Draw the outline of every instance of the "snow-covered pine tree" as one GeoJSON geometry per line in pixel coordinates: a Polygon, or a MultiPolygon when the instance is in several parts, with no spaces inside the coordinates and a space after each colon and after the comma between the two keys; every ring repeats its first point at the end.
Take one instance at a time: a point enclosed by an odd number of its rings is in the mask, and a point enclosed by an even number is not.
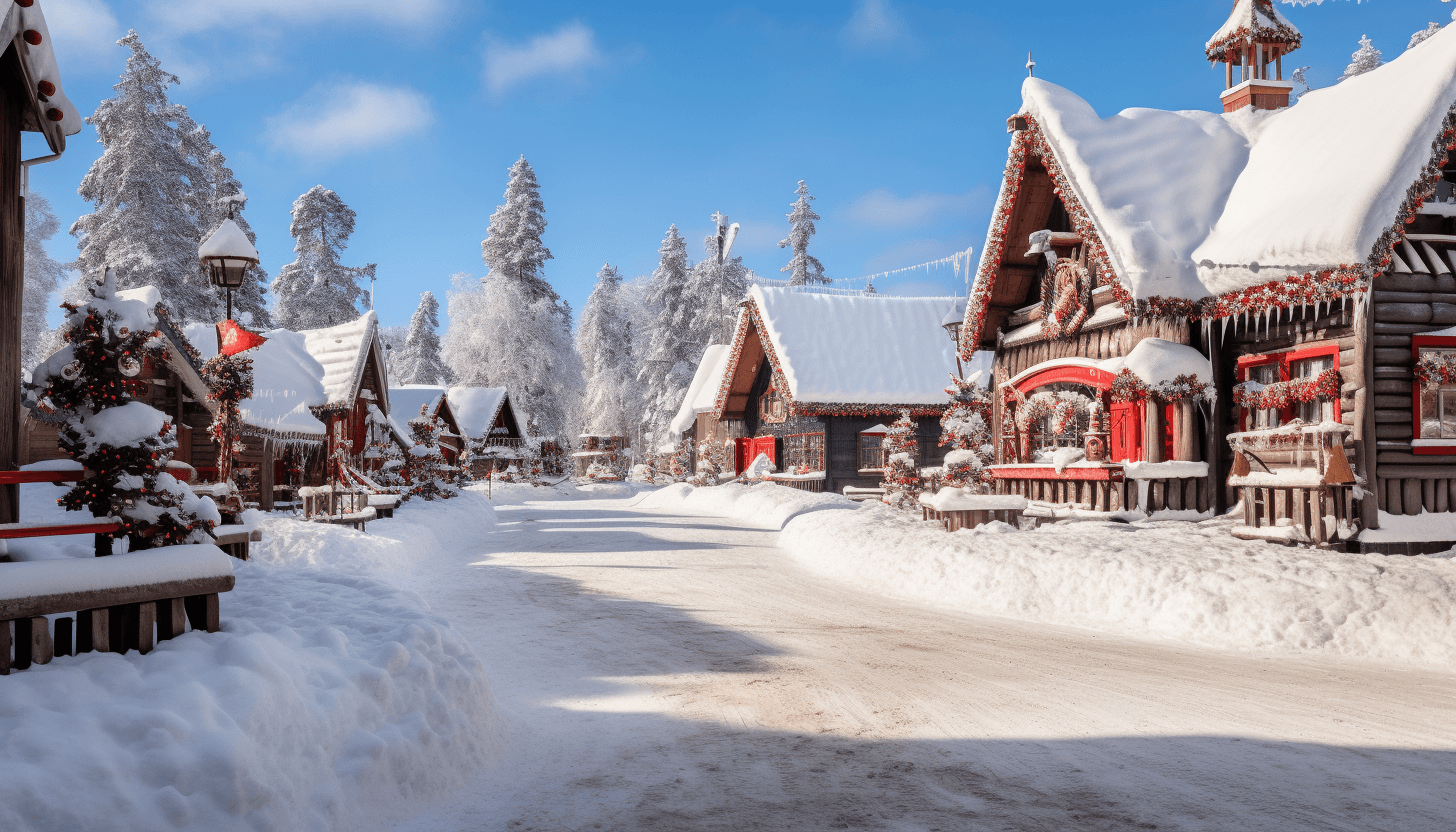
{"type": "MultiPolygon", "coordinates": [[[[247,198],[222,152],[213,145],[209,131],[199,125],[185,138],[193,147],[194,156],[201,160],[206,175],[205,188],[199,188],[195,209],[202,220],[199,224],[204,238],[230,216],[241,229],[250,242],[256,246],[256,235],[244,215],[247,198]]],[[[246,282],[232,293],[234,317],[257,331],[274,327],[267,304],[268,273],[260,264],[249,268],[246,282]]],[[[221,320],[225,308],[225,290],[211,286],[214,305],[213,320],[221,320]]],[[[200,280],[210,286],[205,268],[198,262],[200,280]]]]}
{"type": "Polygon", "coordinates": [[[741,257],[734,257],[721,264],[717,262],[717,235],[708,235],[704,241],[708,256],[690,269],[686,302],[691,312],[688,330],[688,341],[694,363],[709,344],[727,344],[733,335],[739,305],[746,293],[749,283],[755,276],[743,263],[741,257]]]}
{"type": "Polygon", "coordinates": [[[1353,53],[1351,62],[1339,78],[1336,83],[1355,77],[1380,67],[1383,63],[1381,51],[1373,47],[1371,40],[1365,35],[1361,36],[1359,48],[1353,53]]]}
{"type": "Polygon", "coordinates": [[[554,258],[541,239],[547,224],[544,215],[544,204],[539,194],[539,186],[533,169],[523,155],[509,168],[509,179],[503,202],[491,216],[486,239],[482,243],[482,257],[492,276],[514,280],[524,288],[530,301],[534,302],[544,297],[556,302],[560,297],[544,278],[544,263],[554,258]]]}
{"type": "Polygon", "coordinates": [[[583,404],[586,432],[618,436],[633,436],[639,421],[641,409],[632,339],[631,323],[622,295],[622,279],[615,267],[606,263],[598,273],[596,285],[583,311],[577,333],[577,347],[581,357],[585,381],[583,404]]]}
{"type": "Polygon", "coordinates": [[[169,101],[167,90],[180,82],[149,54],[134,30],[118,43],[132,50],[113,97],[102,101],[87,122],[95,128],[104,150],[82,180],[78,193],[95,207],[93,212],[76,220],[69,232],[80,239],[76,267],[83,275],[98,274],[106,267],[115,268],[121,289],[153,284],[180,324],[213,321],[213,291],[198,267],[197,246],[207,230],[199,227],[198,198],[209,196],[208,173],[188,137],[197,127],[184,106],[169,101]]]}
{"type": "Polygon", "coordinates": [[[59,225],[48,200],[42,195],[33,191],[27,193],[25,199],[25,240],[24,283],[21,320],[22,366],[29,369],[47,356],[53,339],[47,321],[51,296],[57,289],[65,270],[64,266],[50,257],[43,244],[57,233],[59,225]]]}
{"type": "Polygon", "coordinates": [[[940,446],[951,446],[952,450],[946,455],[944,485],[952,487],[980,487],[990,482],[988,464],[995,457],[989,427],[991,401],[989,392],[974,382],[951,375],[952,383],[946,390],[954,402],[941,418],[942,432],[940,446]]]}
{"type": "Polygon", "coordinates": [[[455,471],[447,464],[440,446],[440,438],[445,428],[439,416],[426,415],[423,408],[421,414],[409,420],[412,438],[416,444],[410,450],[409,472],[412,485],[412,493],[427,500],[446,499],[459,495],[454,483],[455,471]]]}
{"type": "Polygon", "coordinates": [[[393,381],[403,384],[449,384],[451,376],[441,357],[441,343],[437,331],[439,324],[438,317],[439,305],[432,292],[426,291],[420,295],[420,302],[411,319],[403,347],[393,351],[393,381]]]}
{"type": "Polygon", "coordinates": [[[582,389],[581,360],[570,337],[570,318],[558,303],[546,296],[532,301],[526,288],[514,280],[493,275],[479,281],[466,274],[456,274],[448,300],[450,327],[442,340],[442,356],[459,384],[471,386],[506,387],[530,434],[561,440],[568,431],[568,417],[582,389]]]}
{"type": "Polygon", "coordinates": [[[668,426],[680,405],[694,374],[696,362],[700,359],[702,350],[690,337],[693,312],[687,293],[691,265],[688,260],[685,242],[673,224],[668,230],[659,248],[659,263],[650,278],[645,302],[653,316],[650,326],[650,344],[638,377],[643,386],[644,408],[642,421],[650,447],[656,447],[668,438],[668,426]]]}
{"type": "MultiPolygon", "coordinates": [[[[59,440],[61,449],[91,473],[58,501],[69,511],[89,510],[94,517],[118,517],[124,527],[111,537],[127,537],[131,550],[186,543],[211,542],[210,531],[221,519],[211,499],[199,498],[163,470],[177,448],[176,429],[168,416],[135,398],[146,386],[138,378],[146,361],[165,362],[165,351],[156,329],[158,323],[154,309],[142,300],[118,298],[116,272],[108,270],[101,282],[87,285],[89,301],[62,304],[68,316],[62,325],[66,346],[36,367],[26,391],[27,401],[39,410],[64,414],[59,440]]],[[[109,547],[97,554],[110,554],[109,547]]]]}
{"type": "Polygon", "coordinates": [[[905,508],[914,508],[921,489],[916,462],[917,443],[915,438],[916,426],[908,411],[902,411],[901,417],[892,424],[883,441],[885,464],[883,479],[884,494],[883,501],[889,505],[905,508]]]}
{"type": "Polygon", "coordinates": [[[277,300],[274,316],[277,326],[297,330],[331,326],[352,320],[361,315],[357,305],[364,293],[359,281],[374,275],[375,263],[360,268],[341,265],[340,256],[354,230],[356,215],[335,192],[318,184],[296,200],[293,206],[290,232],[295,240],[295,260],[281,269],[273,287],[277,300]]]}
{"type": "Polygon", "coordinates": [[[1434,22],[1429,22],[1427,28],[1415,32],[1411,37],[1406,48],[1410,49],[1434,35],[1442,28],[1441,24],[1434,22]]]}
{"type": "Polygon", "coordinates": [[[827,284],[831,281],[825,277],[822,263],[806,252],[811,238],[816,232],[815,222],[821,219],[812,209],[810,202],[815,199],[809,192],[805,180],[800,180],[796,192],[798,199],[793,203],[791,211],[787,216],[791,227],[790,235],[779,243],[779,248],[792,248],[791,261],[780,270],[791,274],[789,285],[827,284]]]}

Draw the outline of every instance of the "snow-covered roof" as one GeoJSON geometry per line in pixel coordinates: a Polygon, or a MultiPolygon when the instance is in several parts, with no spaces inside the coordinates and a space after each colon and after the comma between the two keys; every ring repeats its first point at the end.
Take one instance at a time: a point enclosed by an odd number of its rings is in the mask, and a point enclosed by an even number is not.
{"type": "Polygon", "coordinates": [[[238,224],[231,219],[225,219],[218,227],[212,231],[199,247],[199,258],[225,256],[250,258],[255,261],[259,259],[256,249],[238,224]]]}
{"type": "MultiPolygon", "coordinates": [[[[311,408],[324,405],[328,400],[323,383],[324,368],[309,352],[303,334],[281,329],[261,333],[267,340],[261,345],[242,354],[253,361],[254,388],[253,395],[239,404],[241,418],[246,425],[286,434],[292,433],[323,437],[326,433],[326,426],[314,416],[311,408]]],[[[207,344],[208,353],[216,354],[215,342],[207,344]]]]}
{"type": "Polygon", "coordinates": [[[421,415],[422,411],[433,413],[446,396],[446,388],[442,386],[426,385],[402,385],[389,387],[389,393],[393,416],[404,422],[421,415]]]}
{"type": "Polygon", "coordinates": [[[377,349],[377,317],[372,309],[356,320],[330,327],[299,332],[306,342],[308,351],[324,369],[322,380],[328,405],[352,407],[371,352],[377,349]]]}
{"type": "Polygon", "coordinates": [[[1128,355],[1101,360],[1076,356],[1053,359],[1031,366],[1006,381],[1007,385],[1016,386],[1029,377],[1057,367],[1068,366],[1086,367],[1101,370],[1114,375],[1128,369],[1149,386],[1164,384],[1184,375],[1191,376],[1206,384],[1212,381],[1211,367],[1208,358],[1192,347],[1157,338],[1145,338],[1137,343],[1128,355]]]}
{"type": "Polygon", "coordinates": [[[1082,98],[1040,78],[1023,82],[1023,113],[1033,116],[1106,248],[1110,264],[1134,299],[1156,296],[1198,299],[1327,268],[1365,264],[1384,231],[1397,221],[1408,188],[1421,176],[1447,113],[1456,100],[1456,27],[1448,27],[1384,66],[1331,87],[1305,93],[1294,106],[1272,112],[1246,107],[1232,113],[1130,109],[1102,120],[1082,98]]]}
{"type": "Polygon", "coordinates": [[[39,112],[35,112],[39,132],[46,133],[48,124],[59,124],[59,136],[46,135],[53,152],[61,152],[65,145],[64,136],[75,135],[82,129],[83,121],[80,113],[65,94],[53,47],[53,43],[40,2],[25,7],[17,3],[11,4],[0,23],[0,44],[16,44],[33,88],[45,82],[54,86],[54,91],[42,100],[36,95],[39,112]],[[31,30],[41,36],[38,44],[32,44],[24,39],[16,41],[16,36],[31,30]],[[57,123],[48,116],[51,109],[60,111],[61,117],[57,123]]]}
{"type": "MultiPolygon", "coordinates": [[[[948,374],[956,369],[955,345],[940,323],[955,297],[901,298],[876,295],[845,296],[754,286],[749,289],[748,300],[755,308],[794,405],[829,404],[946,405],[948,374]]],[[[732,379],[725,373],[724,385],[732,379]]]]}
{"type": "Polygon", "coordinates": [[[731,348],[727,345],[715,345],[706,348],[679,410],[669,426],[669,432],[676,434],[690,430],[698,414],[714,410],[718,391],[731,354],[731,348]]]}
{"type": "Polygon", "coordinates": [[[448,389],[447,395],[461,432],[471,439],[481,439],[489,436],[503,408],[510,407],[507,387],[477,387],[455,386],[448,389]]]}
{"type": "Polygon", "coordinates": [[[1271,0],[1236,0],[1229,18],[1206,44],[1206,56],[1211,61],[1223,61],[1228,50],[1257,41],[1268,43],[1275,42],[1286,44],[1286,53],[1299,47],[1302,34],[1274,6],[1271,0]]]}

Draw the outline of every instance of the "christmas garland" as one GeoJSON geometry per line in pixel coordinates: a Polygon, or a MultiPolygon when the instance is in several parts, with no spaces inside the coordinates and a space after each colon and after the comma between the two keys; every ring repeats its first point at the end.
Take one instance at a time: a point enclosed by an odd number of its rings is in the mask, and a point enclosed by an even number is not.
{"type": "Polygon", "coordinates": [[[1313,379],[1288,381],[1265,385],[1249,380],[1233,387],[1233,401],[1235,405],[1255,410],[1264,409],[1287,409],[1298,403],[1305,403],[1323,399],[1333,400],[1338,397],[1341,385],[1341,377],[1338,370],[1330,369],[1322,372],[1313,379]]]}
{"type": "Polygon", "coordinates": [[[218,405],[209,433],[219,448],[218,459],[219,479],[228,481],[232,467],[230,463],[234,455],[243,453],[244,446],[240,439],[243,427],[238,402],[252,396],[254,383],[251,359],[220,354],[207,360],[200,369],[200,376],[209,389],[207,397],[218,405]]]}
{"type": "Polygon", "coordinates": [[[1209,400],[1213,395],[1213,385],[1203,382],[1193,375],[1182,374],[1169,381],[1150,386],[1130,370],[1124,369],[1115,377],[1110,389],[1111,401],[1119,403],[1143,401],[1149,398],[1168,404],[1186,401],[1209,400]]]}
{"type": "Polygon", "coordinates": [[[1031,396],[1017,409],[1016,423],[1023,436],[1030,436],[1032,426],[1049,416],[1052,417],[1051,431],[1052,435],[1062,435],[1075,426],[1079,410],[1090,405],[1090,399],[1082,394],[1070,392],[1050,393],[1043,392],[1031,396]]]}
{"type": "MultiPolygon", "coordinates": [[[[764,332],[760,312],[751,298],[742,302],[743,313],[739,316],[733,342],[730,346],[730,356],[715,400],[714,419],[722,421],[725,411],[728,395],[750,328],[759,333],[764,332]]],[[[784,398],[788,417],[796,414],[795,405],[778,357],[766,338],[759,338],[772,369],[772,385],[784,398]]]]}
{"type": "Polygon", "coordinates": [[[1279,20],[1269,0],[1255,0],[1250,9],[1250,20],[1225,36],[1206,44],[1206,56],[1210,62],[1218,63],[1226,60],[1226,53],[1240,48],[1257,40],[1264,43],[1280,43],[1288,45],[1284,50],[1285,55],[1301,47],[1302,35],[1297,29],[1279,20]],[[1256,17],[1259,13],[1276,22],[1274,26],[1258,26],[1256,17]]]}
{"type": "Polygon", "coordinates": [[[1414,368],[1414,376],[1424,389],[1429,390],[1444,386],[1456,385],[1456,353],[1441,353],[1427,352],[1421,356],[1414,368]]]}
{"type": "Polygon", "coordinates": [[[1112,289],[1114,298],[1132,318],[1186,318],[1192,320],[1213,320],[1248,313],[1262,313],[1272,309],[1330,303],[1365,291],[1370,286],[1365,270],[1358,266],[1343,265],[1336,268],[1278,279],[1221,295],[1194,300],[1156,296],[1135,300],[1121,283],[1114,283],[1112,289]]]}

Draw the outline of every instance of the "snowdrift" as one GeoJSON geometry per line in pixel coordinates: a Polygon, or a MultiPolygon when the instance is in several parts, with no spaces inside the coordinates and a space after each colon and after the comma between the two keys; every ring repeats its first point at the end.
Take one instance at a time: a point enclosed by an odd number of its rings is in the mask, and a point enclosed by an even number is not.
{"type": "Polygon", "coordinates": [[[858,505],[840,495],[808,492],[771,483],[763,483],[750,486],[736,483],[714,487],[696,488],[686,483],[677,483],[652,493],[633,505],[642,508],[689,511],[731,518],[763,528],[782,529],[789,520],[803,514],[829,509],[851,509],[858,505]]]}
{"type": "Polygon", "coordinates": [[[687,492],[681,487],[666,488],[641,505],[768,522],[786,515],[778,543],[797,560],[820,573],[862,589],[957,612],[994,615],[1233,650],[1326,655],[1408,665],[1456,669],[1456,561],[1447,556],[1396,558],[1291,548],[1234,539],[1228,533],[1233,521],[1221,518],[1200,522],[1077,522],[1018,533],[1001,522],[950,534],[909,514],[872,502],[847,511],[795,511],[805,497],[824,497],[772,486],[732,486],[687,492]]]}
{"type": "MultiPolygon", "coordinates": [[[[400,819],[417,804],[461,787],[474,771],[499,756],[504,736],[483,666],[447,621],[429,612],[422,600],[377,576],[406,567],[429,546],[461,546],[494,524],[494,514],[483,498],[468,495],[445,503],[410,502],[391,520],[371,524],[370,533],[270,516],[262,521],[264,536],[250,563],[235,562],[236,588],[221,597],[223,632],[191,633],[163,643],[148,656],[103,654],[66,657],[0,680],[0,830],[313,829],[371,829],[400,819]]],[[[66,544],[27,553],[35,559],[69,556],[73,548],[66,544]]],[[[52,501],[61,488],[34,486],[52,501]]],[[[26,504],[39,508],[48,501],[30,494],[26,504]]]]}

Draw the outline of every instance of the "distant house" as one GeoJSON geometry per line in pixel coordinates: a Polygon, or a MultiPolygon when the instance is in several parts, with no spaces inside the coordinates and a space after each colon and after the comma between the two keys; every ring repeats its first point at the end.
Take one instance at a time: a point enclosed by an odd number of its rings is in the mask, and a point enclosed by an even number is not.
{"type": "Polygon", "coordinates": [[[446,391],[460,431],[476,455],[472,462],[472,474],[477,477],[486,476],[492,464],[490,458],[485,455],[498,453],[500,458],[507,459],[518,456],[525,441],[525,436],[507,389],[503,387],[496,388],[455,386],[446,391]],[[489,452],[485,449],[501,449],[489,452]]]}
{"type": "Polygon", "coordinates": [[[458,465],[467,442],[456,415],[447,396],[447,387],[432,385],[403,385],[389,388],[390,397],[393,408],[393,423],[400,436],[413,445],[412,431],[408,422],[422,416],[435,417],[441,420],[443,431],[440,437],[440,448],[446,464],[452,466],[458,465]]]}
{"type": "Polygon", "coordinates": [[[680,442],[691,439],[696,445],[706,441],[724,442],[732,439],[726,426],[715,418],[717,392],[731,351],[728,345],[709,345],[705,350],[679,410],[669,426],[671,441],[658,449],[659,453],[670,453],[675,451],[680,442]]]}
{"type": "Polygon", "coordinates": [[[812,490],[842,491],[846,486],[871,487],[879,483],[879,434],[874,430],[908,410],[916,422],[920,466],[941,464],[939,419],[951,401],[945,391],[957,366],[954,342],[941,325],[957,298],[899,298],[874,295],[843,295],[754,286],[742,306],[733,343],[729,347],[711,415],[734,443],[735,469],[763,452],[772,459],[783,481],[812,490]]]}

